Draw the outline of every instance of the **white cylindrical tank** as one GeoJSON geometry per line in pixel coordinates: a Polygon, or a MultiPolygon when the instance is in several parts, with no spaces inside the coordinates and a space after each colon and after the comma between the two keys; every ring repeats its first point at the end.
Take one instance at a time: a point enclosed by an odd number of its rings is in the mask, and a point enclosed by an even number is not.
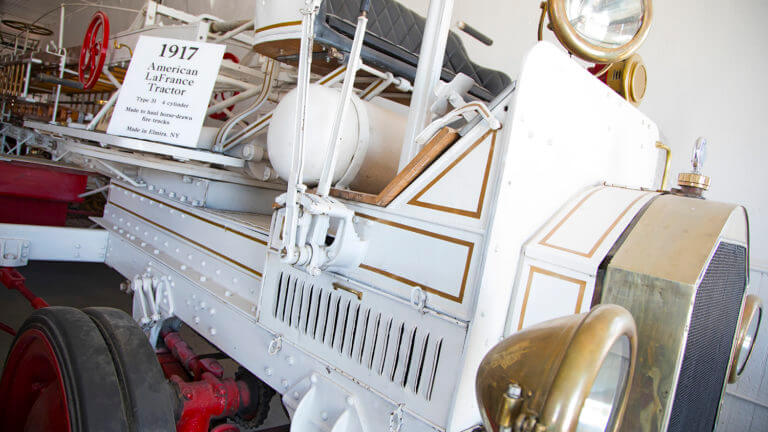
{"type": "MultiPolygon", "coordinates": [[[[371,102],[364,101],[354,95],[344,117],[341,132],[342,138],[337,151],[337,159],[332,183],[347,186],[353,190],[375,194],[381,191],[397,173],[406,120],[405,116],[371,102]]],[[[305,132],[305,155],[303,177],[304,184],[314,187],[319,181],[331,136],[335,114],[341,95],[339,90],[318,85],[310,85],[308,92],[307,121],[305,132]]],[[[297,92],[295,88],[285,96],[274,110],[267,135],[268,156],[273,168],[282,179],[287,180],[291,169],[291,149],[295,139],[297,92]]]]}

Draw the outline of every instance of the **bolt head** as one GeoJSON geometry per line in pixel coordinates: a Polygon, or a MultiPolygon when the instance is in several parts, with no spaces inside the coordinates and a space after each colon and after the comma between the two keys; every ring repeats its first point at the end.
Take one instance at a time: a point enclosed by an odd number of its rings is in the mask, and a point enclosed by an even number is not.
{"type": "Polygon", "coordinates": [[[506,391],[506,394],[509,398],[514,399],[519,399],[522,395],[522,388],[516,383],[510,383],[506,391]]]}

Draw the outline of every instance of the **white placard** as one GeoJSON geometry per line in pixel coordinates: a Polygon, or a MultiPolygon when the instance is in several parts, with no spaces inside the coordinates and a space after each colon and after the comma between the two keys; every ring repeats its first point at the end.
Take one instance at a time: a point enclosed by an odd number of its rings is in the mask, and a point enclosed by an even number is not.
{"type": "Polygon", "coordinates": [[[225,49],[224,45],[148,36],[140,36],[118,97],[114,111],[106,133],[190,147],[196,147],[209,102],[225,49]]]}

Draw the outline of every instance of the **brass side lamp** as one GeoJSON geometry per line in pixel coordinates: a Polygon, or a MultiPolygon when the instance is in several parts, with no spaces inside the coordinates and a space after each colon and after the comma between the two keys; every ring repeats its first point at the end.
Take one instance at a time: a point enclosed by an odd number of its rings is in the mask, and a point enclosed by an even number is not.
{"type": "Polygon", "coordinates": [[[619,426],[632,380],[636,354],[636,326],[631,314],[621,306],[605,304],[594,307],[590,312],[558,318],[530,327],[510,336],[495,346],[481,362],[476,381],[476,392],[486,432],[514,431],[521,432],[592,430],[616,431],[619,426]]]}
{"type": "Polygon", "coordinates": [[[728,382],[733,383],[737,382],[740,378],[744,371],[747,363],[751,356],[758,334],[762,317],[762,304],[760,298],[755,295],[748,295],[746,298],[737,333],[732,360],[730,367],[728,382]]]}

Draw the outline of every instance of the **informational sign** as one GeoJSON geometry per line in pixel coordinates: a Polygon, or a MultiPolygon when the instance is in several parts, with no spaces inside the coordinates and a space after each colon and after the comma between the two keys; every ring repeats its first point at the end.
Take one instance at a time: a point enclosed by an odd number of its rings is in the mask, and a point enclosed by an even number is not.
{"type": "Polygon", "coordinates": [[[142,36],[138,40],[106,133],[190,147],[196,147],[209,102],[225,49],[224,45],[165,38],[142,36]]]}

